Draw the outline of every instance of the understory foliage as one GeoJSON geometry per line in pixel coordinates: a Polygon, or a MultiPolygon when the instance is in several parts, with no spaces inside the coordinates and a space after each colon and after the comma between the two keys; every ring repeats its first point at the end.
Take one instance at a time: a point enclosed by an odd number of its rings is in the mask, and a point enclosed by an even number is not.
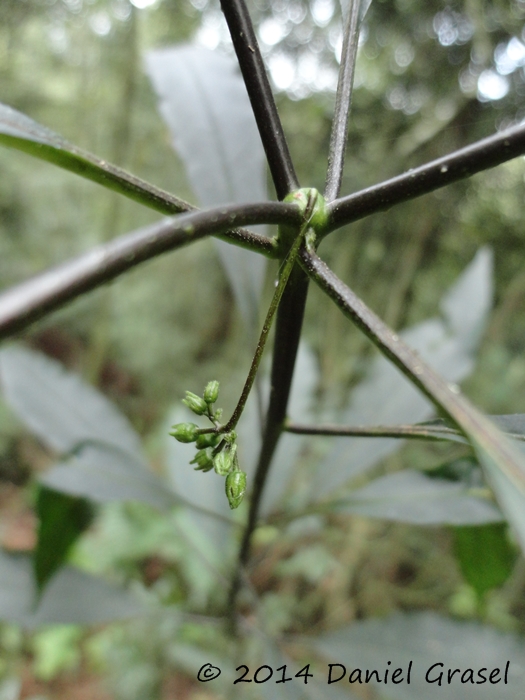
{"type": "Polygon", "coordinates": [[[48,681],[101,674],[111,698],[145,700],[173,697],[319,698],[394,697],[401,700],[522,698],[524,678],[525,408],[523,226],[525,47],[524,2],[266,0],[248,3],[259,45],[235,24],[245,10],[241,0],[149,0],[6,0],[0,8],[0,146],[0,222],[0,506],[0,700],[60,696],[48,681]],[[409,686],[326,685],[326,663],[345,663],[349,669],[405,666],[409,658],[417,667],[503,668],[510,659],[509,685],[429,685],[421,672],[409,686]],[[234,684],[241,665],[274,669],[269,681],[234,684]],[[222,669],[220,677],[204,685],[195,679],[207,663],[222,669]],[[284,666],[291,682],[276,683],[284,666]],[[266,66],[278,109],[263,74],[266,66]]]}

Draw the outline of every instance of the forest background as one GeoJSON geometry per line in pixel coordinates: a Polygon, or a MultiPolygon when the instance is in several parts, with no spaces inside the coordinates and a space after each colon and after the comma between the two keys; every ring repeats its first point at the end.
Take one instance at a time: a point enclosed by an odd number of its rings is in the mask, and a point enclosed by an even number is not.
{"type": "MultiPolygon", "coordinates": [[[[171,137],[158,112],[156,96],[143,68],[147,50],[191,41],[227,55],[233,53],[218,4],[204,0],[3,0],[0,6],[0,99],[71,141],[188,200],[196,201],[183,164],[171,146],[171,137]]],[[[361,32],[343,192],[350,193],[466,145],[525,118],[525,2],[445,2],[441,0],[373,0],[361,32]]],[[[270,628],[277,633],[323,632],[342,624],[401,611],[429,610],[490,625],[509,634],[525,632],[525,568],[503,526],[495,525],[471,534],[466,546],[479,557],[469,562],[454,528],[421,527],[374,519],[332,515],[319,531],[312,522],[299,532],[284,534],[273,524],[260,529],[256,543],[260,555],[253,581],[270,628]]],[[[251,350],[230,284],[211,241],[207,240],[147,264],[52,315],[23,334],[25,342],[83,376],[117,404],[143,438],[147,454],[160,475],[166,472],[163,453],[168,427],[186,389],[197,391],[211,378],[220,378],[223,403],[233,405],[245,376],[251,350]]],[[[521,158],[338,231],[323,243],[323,258],[394,330],[409,327],[437,315],[442,298],[484,245],[493,249],[494,300],[470,375],[461,387],[486,414],[525,413],[525,317],[521,310],[525,292],[523,213],[524,162],[521,158]]],[[[0,627],[0,698],[211,698],[195,681],[192,663],[208,642],[196,614],[202,572],[191,563],[191,547],[173,547],[165,516],[137,503],[105,505],[70,557],[78,565],[136,589],[151,605],[186,606],[195,619],[171,618],[158,609],[145,618],[105,626],[53,625],[29,632],[9,622],[0,627]],[[181,643],[171,650],[176,628],[181,643]]],[[[158,215],[82,179],[4,148],[0,153],[0,287],[5,288],[114,236],[158,220],[158,215]]],[[[250,3],[300,182],[323,189],[341,39],[339,6],[330,0],[262,1],[250,3]]],[[[338,415],[373,364],[371,345],[313,288],[307,302],[303,377],[310,393],[303,399],[319,414],[338,415]]],[[[14,416],[7,404],[0,404],[0,542],[6,551],[30,551],[35,543],[34,486],[30,476],[47,467],[50,456],[14,416]]],[[[461,445],[411,442],[373,466],[378,475],[401,469],[472,468],[461,445]]],[[[302,464],[318,462],[326,444],[303,443],[302,464]]],[[[269,266],[262,299],[270,299],[275,268],[269,266]]]]}

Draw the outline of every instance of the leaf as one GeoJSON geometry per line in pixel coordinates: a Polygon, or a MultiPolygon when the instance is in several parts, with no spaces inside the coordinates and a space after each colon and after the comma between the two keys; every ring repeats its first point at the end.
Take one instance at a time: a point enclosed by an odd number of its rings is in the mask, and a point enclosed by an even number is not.
{"type": "Polygon", "coordinates": [[[331,505],[336,511],[420,525],[474,525],[499,522],[504,518],[498,508],[487,499],[474,495],[471,489],[462,484],[428,477],[421,472],[406,470],[375,479],[364,487],[352,492],[348,498],[341,501],[336,501],[331,505]]]}
{"type": "Polygon", "coordinates": [[[101,579],[87,574],[73,567],[65,567],[56,574],[44,591],[36,610],[33,609],[35,599],[36,589],[30,556],[0,552],[0,619],[19,624],[27,628],[32,628],[46,624],[94,624],[136,616],[145,612],[137,600],[127,591],[107,583],[101,579]]]}
{"type": "Polygon", "coordinates": [[[74,146],[57,134],[7,105],[0,103],[0,144],[11,147],[52,163],[113,190],[160,212],[169,214],[192,210],[191,205],[130,174],[125,171],[74,146]]]}
{"type": "Polygon", "coordinates": [[[161,510],[169,510],[180,501],[170,488],[138,458],[114,445],[98,443],[84,444],[72,457],[65,461],[61,461],[40,477],[40,483],[49,488],[74,496],[82,496],[99,503],[128,500],[143,502],[161,510]]]}
{"type": "Polygon", "coordinates": [[[480,599],[490,590],[501,586],[511,574],[516,557],[516,551],[510,544],[507,534],[507,525],[497,523],[476,527],[462,527],[454,530],[454,551],[462,573],[466,581],[474,588],[480,599]]]}
{"type": "Polygon", "coordinates": [[[84,498],[74,498],[45,487],[41,487],[38,493],[36,509],[39,520],[37,547],[33,553],[34,572],[39,596],[49,581],[65,562],[72,547],[85,530],[90,526],[93,518],[93,508],[84,498]]]}
{"type": "Polygon", "coordinates": [[[80,443],[91,440],[105,442],[137,455],[141,453],[140,439],[126,418],[96,389],[88,385],[77,375],[67,371],[57,362],[44,355],[15,344],[0,351],[0,378],[5,399],[21,420],[46,444],[53,449],[63,453],[71,451],[80,443]]]}
{"type": "MultiPolygon", "coordinates": [[[[469,375],[473,367],[473,355],[490,308],[492,295],[492,252],[483,247],[442,301],[441,307],[445,316],[443,320],[437,318],[426,321],[400,334],[404,341],[418,353],[432,367],[449,381],[457,382],[469,375]]],[[[420,423],[430,417],[436,411],[429,400],[420,393],[392,363],[379,356],[372,364],[368,378],[353,391],[349,406],[339,422],[349,425],[379,425],[420,423]]],[[[402,441],[388,438],[343,438],[334,439],[332,448],[320,466],[312,491],[318,496],[328,493],[349,479],[362,473],[403,445],[402,441]]]]}
{"type": "MultiPolygon", "coordinates": [[[[146,69],[160,102],[159,109],[170,130],[174,146],[185,164],[190,182],[202,206],[266,200],[266,174],[264,153],[243,81],[233,58],[210,51],[202,47],[186,45],[148,52],[146,59],[146,69]]],[[[253,327],[258,317],[258,307],[266,263],[263,257],[220,241],[214,241],[245,322],[253,327]]]]}
{"type": "Polygon", "coordinates": [[[523,552],[525,552],[525,457],[523,453],[523,443],[517,443],[508,439],[487,421],[478,432],[469,434],[469,438],[480,463],[483,467],[487,481],[494,492],[498,502],[512,527],[523,552]]]}
{"type": "MultiPolygon", "coordinates": [[[[374,684],[375,688],[381,692],[381,696],[398,700],[483,700],[522,700],[525,680],[525,666],[523,662],[525,647],[523,639],[513,634],[503,633],[477,623],[465,623],[441,617],[433,613],[420,613],[407,615],[398,614],[386,619],[375,619],[356,623],[351,626],[315,639],[312,643],[313,648],[331,663],[342,663],[348,669],[378,669],[381,678],[387,668],[394,669],[401,666],[406,682],[406,672],[409,662],[413,662],[410,686],[406,683],[392,684],[374,684]],[[446,669],[466,669],[499,668],[503,671],[508,660],[510,661],[508,685],[502,685],[461,683],[457,673],[450,685],[446,681],[446,669]],[[444,663],[445,682],[440,686],[425,681],[425,673],[435,663],[444,663]]],[[[348,685],[348,675],[341,683],[348,685]]]]}

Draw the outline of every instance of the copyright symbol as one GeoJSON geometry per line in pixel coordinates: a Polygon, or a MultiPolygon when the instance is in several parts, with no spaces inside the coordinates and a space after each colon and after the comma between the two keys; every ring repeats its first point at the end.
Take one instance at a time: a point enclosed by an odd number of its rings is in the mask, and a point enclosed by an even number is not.
{"type": "Polygon", "coordinates": [[[197,675],[197,679],[201,682],[206,682],[211,681],[217,678],[221,674],[221,670],[217,667],[214,667],[212,664],[208,663],[201,667],[197,675]]]}

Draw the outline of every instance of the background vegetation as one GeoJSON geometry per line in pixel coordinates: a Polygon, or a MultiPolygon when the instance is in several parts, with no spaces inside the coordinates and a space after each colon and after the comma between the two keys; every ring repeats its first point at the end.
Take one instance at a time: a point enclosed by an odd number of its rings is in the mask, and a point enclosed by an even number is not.
{"type": "MultiPolygon", "coordinates": [[[[157,101],[144,69],[143,55],[150,49],[192,40],[226,54],[232,52],[218,4],[204,0],[3,0],[0,6],[0,99],[83,147],[188,200],[196,200],[157,108],[157,101]]],[[[348,194],[522,120],[525,88],[525,3],[518,1],[373,0],[362,32],[343,192],[348,194]]],[[[402,610],[431,610],[488,623],[504,631],[525,632],[525,566],[500,524],[459,536],[450,528],[432,528],[333,514],[321,521],[309,519],[294,530],[272,522],[258,530],[252,583],[270,633],[324,632],[345,623],[402,610]]],[[[0,698],[187,698],[214,697],[194,681],[194,665],[221,647],[220,630],[196,615],[206,604],[210,617],[217,613],[213,578],[195,558],[193,545],[173,533],[185,523],[137,503],[102,505],[94,524],[70,555],[78,566],[130,586],[152,610],[146,617],[102,627],[50,626],[29,632],[7,622],[0,629],[0,698]]],[[[22,335],[26,342],[84,376],[120,407],[143,438],[147,455],[160,473],[165,472],[164,437],[185,389],[199,390],[209,378],[218,377],[227,414],[239,393],[252,354],[246,331],[212,242],[207,240],[147,264],[52,315],[22,335]]],[[[475,368],[461,388],[488,414],[525,413],[525,337],[522,203],[525,170],[522,158],[343,229],[323,242],[323,258],[389,324],[399,330],[439,314],[440,300],[484,244],[494,253],[494,305],[477,352],[475,368]]],[[[158,216],[91,183],[10,150],[0,150],[0,285],[4,288],[113,236],[156,220],[158,216]]],[[[278,97],[278,104],[301,183],[322,189],[340,47],[340,6],[329,0],[261,0],[250,4],[278,97]]],[[[340,416],[351,392],[369,373],[373,356],[371,347],[314,288],[308,300],[302,375],[309,392],[296,400],[314,404],[315,415],[340,416]]],[[[49,465],[49,454],[2,403],[0,427],[0,542],[7,551],[31,550],[35,543],[34,489],[30,476],[49,465]]],[[[404,467],[429,470],[444,464],[470,469],[463,446],[411,443],[374,465],[377,474],[388,474],[404,467]]],[[[326,442],[302,442],[301,463],[308,472],[328,450],[326,442]]],[[[270,299],[276,265],[270,262],[263,299],[270,299]]],[[[297,474],[290,495],[302,493],[301,473],[297,474]]]]}

